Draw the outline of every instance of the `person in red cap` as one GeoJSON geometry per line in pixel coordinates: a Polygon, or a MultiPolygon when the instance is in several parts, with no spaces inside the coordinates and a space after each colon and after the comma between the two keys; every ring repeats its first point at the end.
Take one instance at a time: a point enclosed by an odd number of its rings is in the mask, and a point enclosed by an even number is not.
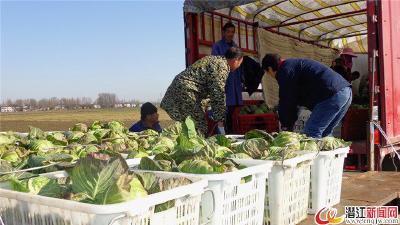
{"type": "Polygon", "coordinates": [[[355,58],[358,56],[356,55],[355,55],[352,49],[353,48],[344,48],[341,53],[340,58],[344,59],[343,60],[343,63],[346,68],[351,71],[352,69],[353,62],[353,58],[355,58]]]}
{"type": "Polygon", "coordinates": [[[339,58],[335,59],[332,64],[331,68],[336,72],[342,75],[348,82],[352,82],[360,77],[360,73],[358,71],[350,72],[352,71],[353,59],[357,57],[351,48],[344,48],[339,58]]]}

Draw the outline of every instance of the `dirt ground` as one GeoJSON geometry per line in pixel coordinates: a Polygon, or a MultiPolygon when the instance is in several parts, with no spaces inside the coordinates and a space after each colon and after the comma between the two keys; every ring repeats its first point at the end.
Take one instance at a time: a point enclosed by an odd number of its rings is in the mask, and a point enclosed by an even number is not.
{"type": "MultiPolygon", "coordinates": [[[[96,120],[103,121],[108,121],[115,120],[123,122],[126,127],[130,127],[132,124],[140,119],[140,109],[125,108],[120,109],[96,109],[74,110],[53,111],[39,112],[27,112],[5,113],[0,113],[0,131],[8,131],[25,132],[29,130],[29,126],[32,126],[40,128],[46,131],[67,130],[77,123],[81,122],[89,124],[96,120]]],[[[172,123],[172,121],[164,111],[160,110],[159,109],[160,121],[162,127],[166,126],[172,123]]]]}

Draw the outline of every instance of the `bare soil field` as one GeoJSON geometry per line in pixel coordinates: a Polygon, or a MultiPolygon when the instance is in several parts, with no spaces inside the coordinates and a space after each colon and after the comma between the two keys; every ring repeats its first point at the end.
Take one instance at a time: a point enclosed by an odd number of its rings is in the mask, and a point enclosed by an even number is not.
{"type": "MultiPolygon", "coordinates": [[[[123,108],[119,109],[96,109],[74,110],[51,111],[33,112],[0,113],[0,131],[8,131],[25,132],[29,131],[29,126],[32,126],[40,128],[46,131],[67,130],[73,126],[76,123],[80,122],[89,124],[96,120],[103,121],[108,121],[115,120],[123,122],[126,127],[130,127],[136,121],[140,120],[140,110],[131,108],[123,108]]],[[[169,117],[163,110],[159,110],[160,120],[161,126],[164,127],[172,123],[172,121],[169,117]]]]}

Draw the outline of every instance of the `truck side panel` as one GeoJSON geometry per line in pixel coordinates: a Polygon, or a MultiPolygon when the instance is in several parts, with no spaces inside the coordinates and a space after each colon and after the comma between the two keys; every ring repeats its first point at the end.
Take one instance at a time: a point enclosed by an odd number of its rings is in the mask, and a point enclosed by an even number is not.
{"type": "Polygon", "coordinates": [[[379,53],[379,67],[381,106],[381,120],[383,127],[392,143],[400,142],[400,42],[400,1],[378,1],[378,11],[379,47],[378,49],[379,53]]]}

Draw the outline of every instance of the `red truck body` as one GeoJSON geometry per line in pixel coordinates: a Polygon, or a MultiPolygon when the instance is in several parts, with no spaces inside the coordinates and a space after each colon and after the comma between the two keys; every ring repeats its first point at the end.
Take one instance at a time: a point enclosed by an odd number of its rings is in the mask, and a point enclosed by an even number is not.
{"type": "MultiPolygon", "coordinates": [[[[400,1],[392,0],[386,0],[380,1],[368,0],[366,10],[355,11],[354,13],[366,13],[368,20],[368,55],[370,95],[371,97],[369,118],[373,117],[373,109],[378,109],[378,122],[387,136],[388,140],[382,135],[380,135],[379,144],[376,144],[376,126],[369,132],[370,134],[366,141],[365,150],[370,159],[370,169],[381,169],[382,159],[394,149],[389,144],[391,143],[396,150],[400,150],[400,42],[400,1]],[[368,152],[368,148],[373,150],[368,152]]],[[[216,28],[213,23],[216,19],[221,21],[219,25],[231,19],[239,29],[237,41],[242,49],[249,54],[257,55],[256,33],[256,29],[262,29],[257,24],[217,12],[213,11],[198,13],[184,13],[185,27],[186,63],[187,66],[205,55],[201,48],[207,47],[211,47],[216,40],[216,28]],[[211,17],[212,29],[207,33],[204,20],[205,15],[211,17]]],[[[291,35],[274,30],[271,31],[303,41],[310,43],[310,41],[291,35]]],[[[334,16],[327,16],[326,19],[330,19],[334,16]]],[[[347,12],[342,15],[352,13],[347,12]]],[[[309,19],[307,22],[314,21],[309,19]]]]}

